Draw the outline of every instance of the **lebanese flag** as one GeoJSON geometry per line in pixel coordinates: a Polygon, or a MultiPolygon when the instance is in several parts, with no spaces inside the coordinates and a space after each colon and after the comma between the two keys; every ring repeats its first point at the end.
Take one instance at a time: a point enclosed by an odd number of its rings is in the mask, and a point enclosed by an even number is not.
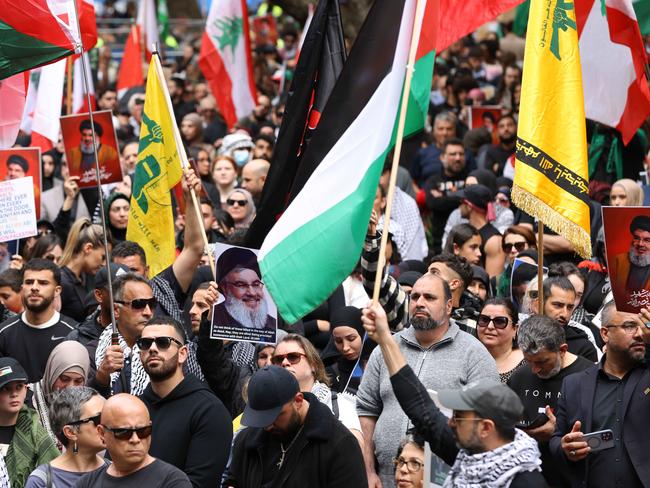
{"type": "Polygon", "coordinates": [[[151,48],[154,43],[159,45],[160,43],[156,10],[154,0],[140,0],[140,6],[139,8],[136,22],[142,34],[142,38],[140,38],[147,56],[147,61],[149,61],[151,57],[151,48]]]}
{"type": "Polygon", "coordinates": [[[2,36],[0,55],[0,79],[40,66],[56,61],[75,52],[75,47],[79,42],[78,29],[76,22],[74,5],[71,0],[0,0],[0,29],[2,36]]]}
{"type": "Polygon", "coordinates": [[[643,42],[631,0],[604,0],[606,14],[603,13],[601,0],[576,0],[575,5],[582,69],[586,116],[590,119],[615,128],[621,133],[624,143],[628,144],[640,126],[650,114],[650,91],[645,69],[647,61],[643,42]]]}
{"type": "Polygon", "coordinates": [[[436,51],[440,52],[448,47],[453,43],[475,30],[484,24],[495,19],[501,14],[521,4],[524,0],[440,0],[440,16],[438,26],[438,36],[436,44],[436,51]]]}
{"type": "Polygon", "coordinates": [[[73,83],[72,106],[72,112],[77,114],[82,113],[89,113],[86,93],[84,89],[82,66],[85,66],[87,79],[88,79],[92,110],[96,110],[96,99],[93,78],[88,56],[83,56],[76,59],[73,66],[73,83]]]}
{"type": "Polygon", "coordinates": [[[202,39],[199,60],[199,66],[205,77],[217,102],[220,111],[229,128],[233,126],[238,119],[248,116],[255,106],[257,97],[253,74],[246,0],[213,0],[202,39]]]}
{"type": "Polygon", "coordinates": [[[66,60],[62,59],[54,63],[42,67],[39,81],[32,125],[32,146],[41,148],[41,153],[52,149],[58,140],[60,129],[60,123],[59,118],[61,115],[64,81],[66,68],[66,60]]]}
{"type": "Polygon", "coordinates": [[[94,47],[97,43],[98,38],[97,29],[95,9],[92,0],[77,0],[79,16],[79,21],[84,51],[88,51],[94,47]]]}
{"type": "Polygon", "coordinates": [[[140,38],[140,31],[139,26],[133,25],[125,44],[124,52],[117,79],[116,87],[119,98],[129,89],[138,86],[144,86],[144,80],[142,66],[143,59],[140,38]]]}
{"type": "Polygon", "coordinates": [[[2,109],[0,112],[0,149],[6,149],[12,147],[15,142],[21,123],[27,95],[27,91],[29,83],[29,70],[0,81],[0,100],[2,100],[2,109]]]}

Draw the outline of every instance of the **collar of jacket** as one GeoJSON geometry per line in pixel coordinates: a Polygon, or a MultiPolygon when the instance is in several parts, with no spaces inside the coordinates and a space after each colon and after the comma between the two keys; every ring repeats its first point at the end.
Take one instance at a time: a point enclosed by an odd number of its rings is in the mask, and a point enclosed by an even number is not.
{"type": "MultiPolygon", "coordinates": [[[[306,417],[303,432],[306,439],[310,442],[322,442],[330,439],[333,431],[332,426],[333,415],[327,406],[319,401],[313,393],[303,392],[304,397],[309,403],[309,410],[306,417]]],[[[271,435],[261,428],[249,428],[253,431],[247,440],[246,449],[258,449],[262,447],[266,439],[271,435]]]]}
{"type": "Polygon", "coordinates": [[[450,320],[448,329],[439,341],[427,348],[422,347],[416,337],[414,327],[410,326],[396,334],[402,341],[411,347],[417,348],[422,351],[434,349],[442,345],[453,341],[459,332],[460,330],[457,324],[450,320]]]}

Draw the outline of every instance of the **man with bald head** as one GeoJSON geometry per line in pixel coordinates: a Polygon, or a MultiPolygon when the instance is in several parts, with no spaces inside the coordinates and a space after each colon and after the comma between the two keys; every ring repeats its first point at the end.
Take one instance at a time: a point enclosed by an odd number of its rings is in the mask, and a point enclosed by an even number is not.
{"type": "Polygon", "coordinates": [[[97,429],[112,459],[112,464],[105,466],[82,477],[75,486],[81,488],[101,486],[105,488],[144,488],[191,488],[192,484],[184,473],[175,467],[149,455],[151,440],[152,425],[147,408],[141,400],[131,394],[117,394],[106,401],[102,410],[101,423],[97,429]]]}
{"type": "Polygon", "coordinates": [[[265,183],[270,166],[269,160],[261,159],[253,159],[244,166],[242,172],[242,178],[241,187],[249,191],[253,197],[254,201],[257,207],[265,183]]]}
{"type": "MultiPolygon", "coordinates": [[[[394,336],[405,359],[426,387],[436,391],[444,389],[459,389],[473,381],[482,380],[499,381],[495,362],[483,345],[475,338],[450,321],[452,306],[452,294],[448,283],[441,277],[430,272],[418,279],[412,288],[409,305],[410,326],[399,332],[394,336]]],[[[399,404],[393,392],[388,371],[379,347],[371,354],[358,391],[357,410],[365,440],[363,452],[370,487],[382,486],[386,488],[394,486],[394,467],[392,462],[400,441],[408,429],[409,421],[399,404]],[[375,469],[375,455],[379,463],[375,469]]]]}

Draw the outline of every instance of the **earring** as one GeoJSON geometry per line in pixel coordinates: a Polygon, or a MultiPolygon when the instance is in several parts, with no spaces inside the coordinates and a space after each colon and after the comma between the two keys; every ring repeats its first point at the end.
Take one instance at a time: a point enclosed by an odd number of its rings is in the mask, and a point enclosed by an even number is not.
{"type": "Polygon", "coordinates": [[[75,439],[73,447],[73,454],[77,454],[78,453],[78,449],[77,442],[75,439]]]}

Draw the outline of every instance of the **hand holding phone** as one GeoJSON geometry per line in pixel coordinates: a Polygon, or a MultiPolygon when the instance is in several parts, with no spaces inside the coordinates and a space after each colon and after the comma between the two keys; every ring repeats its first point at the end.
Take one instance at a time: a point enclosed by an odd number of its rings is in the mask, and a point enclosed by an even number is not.
{"type": "Polygon", "coordinates": [[[592,453],[593,452],[599,451],[611,448],[615,446],[614,435],[612,429],[608,429],[585,434],[580,438],[580,441],[586,442],[590,448],[592,453]]]}

